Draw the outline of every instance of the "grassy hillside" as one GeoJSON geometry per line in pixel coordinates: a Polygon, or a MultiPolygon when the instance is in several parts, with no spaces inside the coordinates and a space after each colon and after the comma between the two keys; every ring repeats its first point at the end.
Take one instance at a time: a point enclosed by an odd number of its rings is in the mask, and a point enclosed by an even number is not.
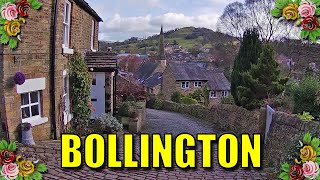
{"type": "MultiPolygon", "coordinates": [[[[184,48],[188,49],[192,49],[196,45],[201,45],[207,48],[213,48],[219,44],[229,42],[237,39],[218,32],[215,32],[209,29],[204,28],[184,27],[186,28],[177,29],[169,31],[164,33],[165,39],[165,43],[172,43],[176,42],[184,48]]],[[[158,47],[159,35],[155,35],[143,40],[139,40],[135,38],[132,38],[123,42],[116,42],[112,43],[100,42],[100,47],[103,49],[109,46],[110,47],[117,51],[123,50],[126,52],[143,53],[147,48],[148,52],[157,51],[158,47]]]]}

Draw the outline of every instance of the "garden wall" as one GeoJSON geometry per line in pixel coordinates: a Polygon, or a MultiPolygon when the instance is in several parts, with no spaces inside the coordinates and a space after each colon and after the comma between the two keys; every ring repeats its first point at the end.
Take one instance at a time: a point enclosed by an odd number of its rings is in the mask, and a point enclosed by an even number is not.
{"type": "Polygon", "coordinates": [[[271,125],[271,128],[268,135],[267,142],[265,146],[265,151],[264,153],[266,161],[265,162],[264,167],[268,167],[272,168],[278,172],[282,162],[283,163],[288,161],[289,156],[294,155],[296,151],[296,146],[299,145],[299,140],[303,141],[303,136],[306,132],[310,132],[314,136],[320,137],[320,123],[314,121],[310,122],[306,122],[299,119],[293,115],[288,114],[280,112],[276,112],[273,116],[273,121],[271,125]]]}
{"type": "Polygon", "coordinates": [[[189,115],[200,119],[205,121],[209,126],[213,126],[217,129],[221,129],[221,130],[238,134],[247,133],[253,134],[254,133],[264,133],[265,129],[265,120],[266,122],[265,113],[266,115],[265,108],[257,111],[249,111],[243,108],[237,106],[229,105],[220,105],[222,104],[213,105],[211,109],[198,105],[189,105],[179,104],[169,101],[162,101],[157,107],[157,109],[176,112],[189,115]],[[260,116],[261,113],[264,116],[260,116]]]}
{"type": "MultiPolygon", "coordinates": [[[[249,133],[249,134],[256,133],[260,133],[264,138],[266,119],[266,109],[264,108],[258,111],[249,111],[243,108],[231,105],[220,105],[222,104],[214,105],[211,109],[198,105],[185,105],[167,101],[163,101],[156,106],[158,109],[176,112],[189,115],[203,120],[215,128],[223,130],[225,132],[231,132],[236,134],[249,133]]],[[[296,116],[287,114],[282,112],[274,112],[273,119],[264,149],[263,153],[264,157],[263,167],[264,167],[271,171],[270,175],[274,175],[275,179],[278,175],[281,164],[288,161],[290,156],[292,156],[297,153],[296,146],[299,145],[299,140],[302,140],[305,133],[310,132],[314,136],[320,137],[320,122],[306,122],[299,119],[296,116]]]]}

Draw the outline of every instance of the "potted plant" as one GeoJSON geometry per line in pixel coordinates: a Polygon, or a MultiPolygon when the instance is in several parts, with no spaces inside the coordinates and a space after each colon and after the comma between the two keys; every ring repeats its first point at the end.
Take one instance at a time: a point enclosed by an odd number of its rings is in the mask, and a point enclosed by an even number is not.
{"type": "Polygon", "coordinates": [[[35,145],[34,139],[33,138],[32,129],[32,125],[30,123],[26,122],[27,123],[21,123],[20,125],[22,138],[21,140],[22,144],[28,145],[31,146],[35,145]]]}

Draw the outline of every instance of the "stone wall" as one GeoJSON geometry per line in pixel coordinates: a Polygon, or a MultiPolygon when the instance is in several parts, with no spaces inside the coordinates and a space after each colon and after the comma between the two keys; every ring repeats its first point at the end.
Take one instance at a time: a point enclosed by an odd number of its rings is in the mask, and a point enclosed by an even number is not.
{"type": "Polygon", "coordinates": [[[214,105],[209,109],[205,107],[198,105],[188,105],[178,104],[173,102],[167,101],[163,101],[161,104],[159,109],[176,112],[193,116],[207,122],[208,125],[213,126],[218,129],[238,134],[247,133],[253,134],[254,133],[264,133],[265,129],[265,111],[263,108],[259,111],[249,111],[243,108],[231,105],[224,105],[218,104],[214,105]]]}
{"type": "Polygon", "coordinates": [[[273,169],[277,174],[279,171],[279,169],[282,163],[286,162],[288,160],[288,156],[293,155],[294,151],[300,140],[302,141],[303,137],[306,132],[310,132],[314,136],[320,137],[320,122],[306,122],[302,121],[295,116],[287,114],[280,112],[276,112],[273,116],[273,120],[270,131],[268,135],[267,142],[265,146],[265,150],[264,153],[266,161],[263,167],[269,167],[273,169]]]}

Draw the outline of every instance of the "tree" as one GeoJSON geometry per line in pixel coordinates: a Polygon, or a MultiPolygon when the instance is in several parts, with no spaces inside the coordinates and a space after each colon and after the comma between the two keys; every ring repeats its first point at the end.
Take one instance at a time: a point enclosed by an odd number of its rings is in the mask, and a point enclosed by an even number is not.
{"type": "Polygon", "coordinates": [[[245,0],[245,3],[236,2],[228,4],[225,9],[223,13],[220,17],[217,25],[218,31],[226,33],[232,36],[236,37],[241,41],[241,36],[244,31],[249,28],[253,28],[257,29],[260,35],[260,38],[267,42],[273,39],[278,39],[282,36],[287,37],[296,36],[297,32],[291,31],[295,29],[293,24],[282,22],[271,16],[270,12],[274,3],[274,0],[245,0]]]}
{"type": "Polygon", "coordinates": [[[244,72],[241,74],[244,82],[242,85],[237,87],[237,98],[242,106],[248,109],[252,109],[259,108],[263,104],[263,100],[276,96],[283,92],[287,81],[286,79],[280,79],[280,73],[279,66],[275,59],[275,54],[274,50],[271,45],[267,45],[263,48],[257,63],[252,65],[249,71],[244,72]]]}
{"type": "Polygon", "coordinates": [[[262,43],[259,39],[259,35],[257,31],[253,29],[249,29],[247,30],[246,30],[243,36],[243,41],[242,43],[239,51],[234,62],[234,65],[233,70],[231,76],[231,92],[234,98],[235,102],[236,105],[240,106],[241,104],[238,98],[237,89],[237,87],[242,86],[244,83],[242,77],[241,79],[241,74],[244,72],[248,71],[251,67],[252,64],[256,64],[262,49],[262,43]]]}

